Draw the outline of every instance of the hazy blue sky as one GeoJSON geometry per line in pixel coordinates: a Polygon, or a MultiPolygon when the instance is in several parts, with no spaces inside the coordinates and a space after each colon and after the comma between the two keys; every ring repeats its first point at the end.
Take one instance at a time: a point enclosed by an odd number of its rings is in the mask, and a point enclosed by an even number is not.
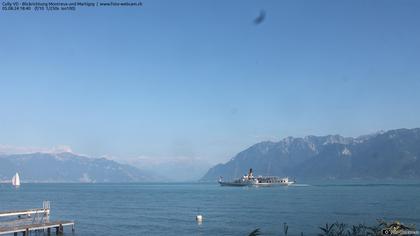
{"type": "Polygon", "coordinates": [[[244,148],[262,140],[276,140],[288,136],[338,134],[353,136],[386,129],[420,127],[420,1],[365,1],[168,1],[144,1],[141,9],[80,9],[76,12],[0,12],[0,145],[47,147],[66,144],[77,152],[97,156],[164,158],[178,157],[204,159],[211,163],[225,161],[244,148]],[[262,8],[267,12],[266,20],[260,25],[252,24],[262,8]]]}

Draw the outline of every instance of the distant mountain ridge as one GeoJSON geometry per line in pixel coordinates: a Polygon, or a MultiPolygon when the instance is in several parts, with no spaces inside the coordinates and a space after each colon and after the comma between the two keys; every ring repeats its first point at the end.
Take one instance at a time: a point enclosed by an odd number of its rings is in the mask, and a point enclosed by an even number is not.
{"type": "Polygon", "coordinates": [[[19,172],[22,182],[127,182],[154,181],[153,176],[132,166],[121,164],[114,161],[103,158],[91,158],[64,151],[63,153],[41,153],[0,155],[0,180],[5,181],[9,180],[15,172],[19,172]]]}
{"type": "Polygon", "coordinates": [[[420,128],[400,129],[360,136],[356,138],[348,137],[343,137],[339,135],[315,136],[308,136],[301,138],[288,137],[278,142],[264,142],[258,143],[239,153],[225,164],[219,164],[209,169],[207,173],[203,176],[202,181],[215,181],[220,175],[228,179],[236,178],[244,174],[249,168],[253,168],[255,174],[264,175],[293,176],[299,178],[337,178],[341,179],[354,178],[420,178],[420,128]]]}

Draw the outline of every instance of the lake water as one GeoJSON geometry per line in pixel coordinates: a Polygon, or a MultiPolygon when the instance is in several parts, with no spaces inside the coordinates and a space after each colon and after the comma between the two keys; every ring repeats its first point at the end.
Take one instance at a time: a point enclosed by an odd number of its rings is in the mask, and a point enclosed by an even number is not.
{"type": "Polygon", "coordinates": [[[6,184],[0,184],[0,210],[10,210],[41,207],[43,200],[51,200],[51,219],[76,220],[76,235],[245,235],[259,227],[264,235],[283,235],[283,222],[289,224],[289,235],[300,235],[300,231],[307,235],[317,235],[319,226],[338,221],[350,224],[363,223],[370,224],[381,218],[388,220],[399,220],[405,223],[413,223],[420,227],[420,183],[406,182],[379,183],[349,182],[344,183],[331,182],[327,183],[309,183],[286,187],[221,187],[216,184],[200,183],[118,184],[24,184],[17,190],[6,184]],[[203,223],[199,226],[194,219],[198,208],[204,217],[203,223]]]}

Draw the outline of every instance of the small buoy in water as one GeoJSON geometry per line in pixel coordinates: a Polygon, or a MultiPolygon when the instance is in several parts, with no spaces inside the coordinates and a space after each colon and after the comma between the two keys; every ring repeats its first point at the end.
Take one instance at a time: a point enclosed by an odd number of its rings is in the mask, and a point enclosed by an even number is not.
{"type": "Polygon", "coordinates": [[[199,215],[196,216],[196,221],[200,223],[203,221],[203,216],[199,214],[199,215]]]}
{"type": "Polygon", "coordinates": [[[196,221],[200,226],[202,224],[203,218],[204,217],[200,214],[200,210],[198,207],[197,210],[196,221]]]}

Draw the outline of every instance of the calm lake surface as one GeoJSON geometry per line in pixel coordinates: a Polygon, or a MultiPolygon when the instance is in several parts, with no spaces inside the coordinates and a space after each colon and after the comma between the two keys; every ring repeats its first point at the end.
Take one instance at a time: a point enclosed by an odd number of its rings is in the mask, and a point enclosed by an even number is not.
{"type": "Polygon", "coordinates": [[[365,223],[370,224],[381,218],[388,220],[399,220],[405,223],[413,223],[420,227],[420,182],[342,182],[334,182],[325,183],[308,183],[285,187],[221,187],[216,184],[202,183],[98,184],[24,184],[17,190],[6,184],[0,184],[0,210],[10,210],[42,207],[42,200],[51,200],[51,219],[76,220],[76,235],[245,235],[259,227],[264,235],[283,235],[283,222],[289,224],[289,235],[300,235],[300,231],[307,235],[314,235],[319,232],[318,227],[328,222],[340,221],[351,224],[365,223]],[[205,219],[200,226],[195,221],[198,207],[205,219]]]}

